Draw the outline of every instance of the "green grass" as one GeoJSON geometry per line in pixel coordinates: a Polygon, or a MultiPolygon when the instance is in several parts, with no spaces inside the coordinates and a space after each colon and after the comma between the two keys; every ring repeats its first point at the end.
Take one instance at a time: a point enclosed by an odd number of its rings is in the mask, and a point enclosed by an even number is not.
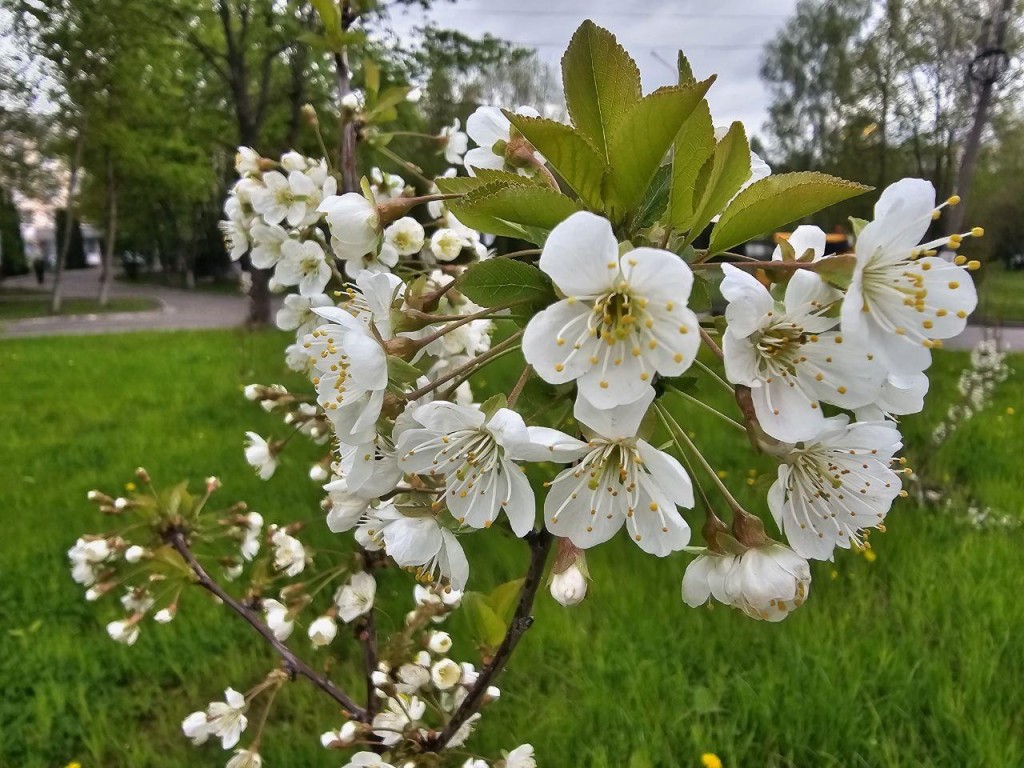
{"type": "MultiPolygon", "coordinates": [[[[154,272],[142,272],[134,278],[130,278],[122,272],[115,275],[115,279],[127,285],[138,284],[185,290],[191,290],[182,284],[182,277],[180,273],[154,272]]],[[[206,276],[196,280],[194,289],[199,291],[233,295],[237,295],[241,293],[237,279],[232,277],[218,278],[206,276]]]]}
{"type": "MultiPolygon", "coordinates": [[[[841,551],[835,563],[816,563],[810,601],[781,625],[758,624],[726,608],[691,610],[680,602],[679,584],[686,556],[656,560],[621,537],[591,552],[592,593],[581,607],[565,611],[542,593],[535,622],[501,683],[503,696],[486,714],[469,747],[489,756],[528,740],[536,746],[541,765],[622,768],[699,765],[700,753],[712,750],[733,766],[1015,766],[1024,764],[1024,601],[1024,531],[974,531],[959,520],[901,502],[890,516],[887,533],[872,536],[877,561],[841,551]]],[[[79,762],[86,768],[117,766],[223,766],[227,756],[214,744],[196,750],[179,733],[180,719],[230,686],[245,689],[275,662],[247,629],[197,594],[187,595],[177,621],[166,627],[146,626],[137,645],[127,649],[106,639],[103,625],[118,613],[112,604],[86,604],[68,574],[64,552],[79,533],[110,527],[84,499],[89,488],[117,489],[141,463],[162,483],[216,473],[224,479],[223,500],[244,499],[272,520],[311,519],[308,536],[328,541],[318,510],[319,490],[304,476],[314,449],[295,441],[275,479],[264,485],[245,466],[240,445],[246,428],[283,435],[277,418],[241,400],[239,386],[252,381],[294,383],[278,363],[283,336],[211,332],[0,341],[0,453],[3,538],[0,555],[0,765],[33,768],[79,762]]],[[[990,505],[1020,515],[1019,472],[1024,432],[1007,408],[1019,405],[1024,386],[1011,378],[988,411],[958,431],[930,460],[932,472],[990,505]]],[[[318,734],[341,723],[331,705],[300,681],[281,694],[262,748],[269,766],[339,766],[343,756],[320,749],[318,734]]],[[[751,506],[764,497],[771,468],[718,425],[695,412],[686,424],[751,506]]],[[[473,588],[482,589],[516,576],[526,557],[522,546],[495,535],[468,537],[473,588]]],[[[929,415],[906,420],[907,437],[918,447],[955,392],[955,377],[966,355],[946,352],[938,357],[929,415]]],[[[401,619],[407,603],[405,575],[387,573],[381,591],[386,624],[401,619]]],[[[343,632],[331,648],[340,670],[355,646],[343,632]]],[[[472,659],[468,638],[456,633],[455,658],[472,659]]]]}
{"type": "MultiPolygon", "coordinates": [[[[95,299],[79,298],[67,298],[63,300],[60,315],[65,316],[87,314],[121,312],[139,312],[157,309],[160,305],[159,301],[151,298],[139,297],[110,298],[106,306],[100,306],[95,299]]],[[[37,297],[27,292],[8,298],[8,293],[4,292],[0,294],[0,321],[9,321],[50,315],[50,296],[37,297]]]]}
{"type": "Polygon", "coordinates": [[[978,273],[981,278],[979,285],[979,303],[975,318],[976,321],[995,321],[1024,323],[1024,270],[1007,270],[1001,262],[991,261],[978,273]]]}

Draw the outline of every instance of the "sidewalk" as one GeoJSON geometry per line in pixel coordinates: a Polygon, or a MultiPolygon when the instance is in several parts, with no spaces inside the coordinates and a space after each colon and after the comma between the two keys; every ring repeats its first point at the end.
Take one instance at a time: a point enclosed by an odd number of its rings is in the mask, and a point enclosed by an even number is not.
{"type": "MultiPolygon", "coordinates": [[[[114,280],[111,286],[111,297],[150,297],[160,302],[160,309],[143,312],[98,314],[29,318],[0,325],[0,338],[52,335],[79,335],[130,332],[134,331],[231,328],[241,326],[247,317],[248,300],[246,296],[196,290],[192,291],[155,285],[114,280]]],[[[961,336],[945,341],[944,349],[971,349],[988,333],[999,332],[1004,349],[1016,352],[1024,351],[1024,326],[1005,327],[1000,330],[983,326],[968,326],[961,336]]],[[[96,298],[99,287],[99,268],[65,272],[65,297],[96,298]]],[[[33,275],[5,279],[3,286],[30,289],[38,288],[33,275]]],[[[273,312],[281,305],[282,297],[273,297],[273,312]]],[[[52,287],[52,275],[48,274],[43,290],[52,287]]]]}
{"type": "MultiPolygon", "coordinates": [[[[114,280],[110,288],[110,297],[148,297],[160,302],[160,308],[151,311],[39,317],[8,322],[0,325],[0,338],[52,335],[78,335],[131,332],[135,331],[230,328],[241,326],[247,317],[248,298],[240,293],[236,295],[114,280]]],[[[99,268],[66,271],[64,275],[64,297],[96,298],[99,290],[99,268]]],[[[52,274],[47,274],[44,286],[38,286],[32,274],[3,281],[4,287],[48,290],[52,288],[52,274]]],[[[280,307],[280,298],[274,297],[273,311],[280,307]]]]}

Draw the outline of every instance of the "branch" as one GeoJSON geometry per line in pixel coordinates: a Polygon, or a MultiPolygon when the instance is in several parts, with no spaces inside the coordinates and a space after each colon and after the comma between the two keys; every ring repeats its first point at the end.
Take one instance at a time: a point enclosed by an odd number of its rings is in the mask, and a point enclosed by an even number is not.
{"type": "Polygon", "coordinates": [[[426,749],[439,753],[478,708],[492,680],[501,673],[521,638],[534,622],[531,613],[553,538],[544,527],[527,535],[526,539],[530,546],[530,561],[516,609],[502,642],[491,661],[482,669],[475,683],[440,735],[426,743],[426,749]]]}
{"type": "Polygon", "coordinates": [[[268,626],[262,622],[257,614],[227,593],[209,574],[196,558],[189,547],[183,531],[179,529],[172,529],[164,534],[165,539],[174,550],[184,559],[196,576],[197,584],[216,596],[228,607],[244,619],[267,641],[282,658],[283,665],[293,679],[296,676],[304,677],[328,695],[356,719],[367,723],[370,719],[368,711],[360,707],[331,681],[311,668],[294,654],[285,644],[276,638],[268,626]]]}

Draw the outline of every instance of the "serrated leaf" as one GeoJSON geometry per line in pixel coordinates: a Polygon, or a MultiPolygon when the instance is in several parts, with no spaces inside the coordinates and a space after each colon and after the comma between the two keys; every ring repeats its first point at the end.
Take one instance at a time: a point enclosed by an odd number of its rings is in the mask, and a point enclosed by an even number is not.
{"type": "Polygon", "coordinates": [[[688,84],[696,81],[690,62],[681,49],[677,54],[677,63],[678,81],[680,85],[688,84]]]}
{"type": "Polygon", "coordinates": [[[514,303],[530,303],[539,306],[553,302],[556,298],[552,283],[545,273],[532,265],[510,259],[497,258],[476,263],[468,268],[460,277],[456,286],[458,291],[480,306],[489,307],[514,303]]]}
{"type": "Polygon", "coordinates": [[[591,141],[568,125],[543,118],[533,118],[502,110],[506,117],[547,160],[562,178],[592,210],[601,210],[603,206],[601,191],[601,183],[607,167],[604,159],[591,141]]]}
{"type": "Polygon", "coordinates": [[[689,228],[688,242],[697,237],[716,215],[721,212],[751,174],[750,152],[743,125],[738,122],[734,122],[727,133],[716,146],[712,157],[699,174],[695,190],[696,210],[689,228]],[[707,177],[705,182],[701,176],[707,177]]]}
{"type": "Polygon", "coordinates": [[[488,601],[497,616],[507,625],[511,622],[525,579],[521,578],[504,583],[493,590],[488,597],[488,601]]]}
{"type": "Polygon", "coordinates": [[[507,186],[496,182],[482,186],[460,199],[449,201],[449,210],[462,222],[472,228],[498,235],[504,235],[526,239],[538,245],[542,244],[546,233],[570,215],[583,209],[579,203],[566,196],[547,187],[532,186],[507,186]]]}
{"type": "Polygon", "coordinates": [[[610,204],[606,204],[613,220],[619,221],[639,205],[649,184],[668,152],[684,123],[703,98],[714,79],[710,79],[687,86],[676,86],[659,89],[636,103],[619,122],[611,138],[608,153],[610,167],[605,182],[606,198],[610,198],[610,204]]]}
{"type": "Polygon", "coordinates": [[[635,62],[610,32],[587,20],[575,32],[561,61],[566,103],[571,120],[576,129],[590,140],[601,154],[608,158],[609,140],[619,122],[633,105],[642,98],[640,72],[635,62]]]}
{"type": "Polygon", "coordinates": [[[694,206],[695,189],[700,171],[715,150],[714,130],[710,111],[706,101],[702,101],[689,116],[678,134],[674,143],[672,169],[672,181],[668,214],[669,223],[679,231],[688,231],[691,227],[695,213],[694,206]]]}
{"type": "Polygon", "coordinates": [[[709,254],[721,252],[753,238],[762,233],[776,230],[789,223],[841,201],[869,191],[870,187],[818,172],[798,172],[770,176],[759,180],[742,191],[728,206],[712,231],[709,247],[709,254]]]}

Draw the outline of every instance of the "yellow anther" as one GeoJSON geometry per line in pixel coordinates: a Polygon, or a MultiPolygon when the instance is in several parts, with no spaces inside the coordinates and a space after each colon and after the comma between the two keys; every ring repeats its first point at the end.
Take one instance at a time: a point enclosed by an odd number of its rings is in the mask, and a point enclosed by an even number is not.
{"type": "Polygon", "coordinates": [[[975,271],[981,268],[981,262],[978,260],[971,260],[966,265],[967,269],[971,271],[975,271]]]}
{"type": "Polygon", "coordinates": [[[971,236],[976,237],[984,237],[984,229],[981,227],[973,227],[970,231],[971,236]]]}
{"type": "Polygon", "coordinates": [[[967,261],[967,257],[960,254],[954,258],[954,263],[958,266],[963,266],[967,261]]]}
{"type": "Polygon", "coordinates": [[[924,329],[932,329],[934,324],[931,320],[926,320],[924,321],[923,321],[922,325],[924,329]]]}
{"type": "Polygon", "coordinates": [[[845,386],[839,386],[836,391],[840,394],[846,394],[847,390],[845,386]]]}
{"type": "Polygon", "coordinates": [[[950,281],[948,284],[949,289],[954,290],[959,288],[959,283],[955,281],[950,281]]]}
{"type": "Polygon", "coordinates": [[[603,389],[607,389],[609,387],[609,383],[607,381],[603,380],[599,382],[599,386],[603,389]]]}
{"type": "Polygon", "coordinates": [[[946,200],[947,204],[953,206],[958,205],[961,201],[960,195],[952,195],[946,200]]]}
{"type": "Polygon", "coordinates": [[[560,372],[564,371],[565,366],[561,363],[557,363],[554,367],[556,372],[560,372]]]}
{"type": "Polygon", "coordinates": [[[673,357],[674,362],[676,363],[680,363],[682,362],[684,358],[682,354],[680,353],[676,353],[673,357]]]}

